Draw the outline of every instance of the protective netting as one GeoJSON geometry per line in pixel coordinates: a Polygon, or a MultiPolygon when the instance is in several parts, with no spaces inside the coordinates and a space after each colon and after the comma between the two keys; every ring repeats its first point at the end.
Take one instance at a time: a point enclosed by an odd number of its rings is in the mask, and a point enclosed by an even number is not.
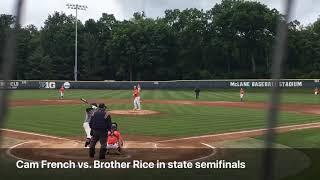
{"type": "MultiPolygon", "coordinates": [[[[286,57],[287,42],[288,28],[288,23],[291,16],[291,11],[294,0],[285,0],[285,12],[283,18],[279,20],[276,40],[274,46],[274,50],[272,68],[272,79],[275,85],[271,88],[267,122],[267,126],[268,130],[266,134],[265,143],[264,159],[263,164],[264,173],[262,173],[262,179],[267,180],[274,179],[274,175],[275,159],[273,145],[276,136],[275,127],[277,127],[279,107],[280,101],[280,88],[278,83],[282,76],[282,71],[283,63],[286,57]]],[[[3,61],[1,67],[0,78],[6,82],[11,79],[14,71],[14,66],[16,59],[16,33],[13,29],[9,34],[7,38],[4,52],[3,57],[3,61]]],[[[7,113],[8,95],[8,87],[6,87],[0,90],[0,122],[2,126],[7,113]]],[[[24,0],[16,0],[15,14],[16,18],[15,24],[16,28],[20,23],[21,18],[22,14],[21,12],[24,0]]],[[[9,85],[8,83],[5,83],[5,87],[9,85]]]]}

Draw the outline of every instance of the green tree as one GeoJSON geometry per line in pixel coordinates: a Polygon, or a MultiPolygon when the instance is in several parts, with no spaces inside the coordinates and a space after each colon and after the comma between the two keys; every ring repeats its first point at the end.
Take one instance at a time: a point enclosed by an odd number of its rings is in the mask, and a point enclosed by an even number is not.
{"type": "MultiPolygon", "coordinates": [[[[224,44],[228,55],[226,55],[228,59],[238,60],[232,63],[236,63],[238,67],[242,65],[251,64],[251,71],[255,76],[259,65],[264,64],[266,56],[262,56],[258,59],[258,55],[270,44],[275,35],[276,25],[280,17],[280,15],[278,11],[274,9],[270,10],[267,6],[257,2],[237,0],[224,0],[221,4],[217,4],[214,8],[209,11],[213,26],[225,43],[224,44]],[[244,61],[239,57],[244,54],[244,61]]],[[[228,72],[230,69],[231,63],[228,63],[228,72]]],[[[261,71],[266,71],[264,67],[261,71]]]]}
{"type": "Polygon", "coordinates": [[[6,42],[6,39],[10,30],[11,30],[15,22],[15,17],[11,15],[1,14],[0,15],[0,45],[1,43],[0,50],[0,65],[2,64],[3,60],[3,55],[6,42]]]}
{"type": "MultiPolygon", "coordinates": [[[[44,55],[47,56],[49,62],[52,62],[49,65],[50,74],[53,74],[53,79],[73,79],[74,61],[74,49],[75,33],[75,29],[74,25],[75,19],[73,16],[68,16],[63,13],[56,12],[52,15],[49,15],[48,19],[45,22],[45,24],[41,31],[41,35],[40,40],[41,45],[44,55]]],[[[80,33],[83,28],[82,24],[79,20],[78,25],[78,29],[80,33]]],[[[78,42],[79,44],[82,42],[78,42]]]]}
{"type": "Polygon", "coordinates": [[[82,42],[80,46],[81,57],[81,61],[80,66],[81,66],[80,75],[81,78],[87,80],[97,80],[114,79],[114,69],[109,59],[109,48],[111,40],[112,30],[114,26],[115,26],[117,22],[114,16],[107,14],[103,14],[101,18],[96,22],[92,19],[86,21],[82,35],[82,42]]]}
{"type": "Polygon", "coordinates": [[[34,25],[30,25],[24,28],[19,28],[17,32],[18,32],[17,37],[17,52],[16,73],[16,79],[31,79],[27,77],[27,73],[33,69],[38,67],[32,65],[33,61],[30,58],[39,45],[39,40],[40,36],[39,32],[35,26],[34,25]]]}
{"type": "MultiPolygon", "coordinates": [[[[271,57],[277,23],[284,18],[277,10],[268,8],[267,6],[255,1],[233,0],[224,0],[207,11],[199,10],[194,8],[182,10],[174,9],[165,11],[164,17],[152,18],[146,17],[144,12],[135,12],[131,19],[119,21],[113,15],[104,13],[97,21],[91,18],[83,23],[78,20],[78,46],[79,80],[161,80],[186,79],[237,78],[270,78],[271,57]]],[[[4,44],[8,33],[14,29],[17,33],[17,71],[15,79],[73,79],[74,55],[75,17],[68,16],[63,13],[55,12],[47,18],[43,27],[39,29],[32,25],[25,27],[16,26],[16,30],[13,26],[15,19],[12,15],[0,15],[0,43],[4,44]]],[[[297,21],[289,22],[288,55],[288,60],[285,64],[285,78],[318,78],[320,74],[320,18],[309,26],[303,26],[297,21]]],[[[0,46],[0,53],[3,53],[4,46],[0,46]]],[[[2,56],[0,56],[0,64],[2,61],[2,56]]]]}

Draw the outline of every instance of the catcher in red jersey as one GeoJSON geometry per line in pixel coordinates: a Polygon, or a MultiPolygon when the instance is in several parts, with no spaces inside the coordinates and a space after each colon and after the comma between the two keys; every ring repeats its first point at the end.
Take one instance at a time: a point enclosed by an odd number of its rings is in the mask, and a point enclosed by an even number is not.
{"type": "Polygon", "coordinates": [[[120,131],[118,129],[118,125],[115,123],[113,123],[111,127],[111,129],[108,133],[107,147],[108,151],[106,152],[115,151],[118,153],[122,153],[121,152],[123,145],[123,140],[121,136],[120,131]]]}

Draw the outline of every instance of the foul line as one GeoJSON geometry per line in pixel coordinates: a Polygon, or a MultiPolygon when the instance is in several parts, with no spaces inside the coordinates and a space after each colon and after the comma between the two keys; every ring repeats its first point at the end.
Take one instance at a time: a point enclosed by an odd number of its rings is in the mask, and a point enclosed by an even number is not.
{"type": "MultiPolygon", "coordinates": [[[[188,140],[197,139],[214,137],[221,136],[233,135],[247,133],[251,133],[265,131],[268,129],[264,128],[262,129],[248,130],[242,131],[238,131],[225,133],[208,135],[198,136],[189,137],[183,138],[179,138],[171,139],[167,140],[157,141],[157,143],[169,142],[181,140],[188,140]]],[[[1,131],[5,131],[17,133],[30,135],[37,136],[54,139],[65,140],[72,141],[76,141],[76,140],[65,138],[48,135],[36,133],[22,131],[7,129],[0,129],[1,131]]],[[[298,128],[292,130],[300,130],[314,128],[320,127],[320,122],[315,122],[317,123],[313,123],[299,124],[297,125],[281,126],[274,129],[279,130],[287,128],[293,128],[297,127],[298,128]],[[307,126],[308,127],[303,127],[303,126],[307,126]]]]}
{"type": "MultiPolygon", "coordinates": [[[[167,140],[157,141],[159,143],[170,142],[174,141],[187,140],[197,139],[206,138],[222,136],[233,135],[248,133],[253,133],[258,132],[265,131],[268,129],[264,128],[262,129],[248,130],[244,131],[240,131],[225,133],[209,135],[197,136],[182,138],[171,139],[167,140]]],[[[289,128],[293,128],[297,127],[297,129],[292,129],[294,130],[307,129],[320,127],[320,122],[315,123],[301,124],[297,125],[281,126],[274,129],[279,130],[289,128]],[[302,127],[304,126],[306,126],[308,127],[302,127]],[[307,126],[311,126],[312,127],[309,127],[307,126]],[[313,124],[315,126],[312,126],[313,124]]]]}
{"type": "Polygon", "coordinates": [[[22,131],[7,129],[0,129],[1,131],[5,131],[17,133],[30,135],[43,137],[47,138],[56,139],[62,140],[75,141],[75,140],[65,138],[59,137],[48,135],[47,135],[36,133],[22,131]]]}

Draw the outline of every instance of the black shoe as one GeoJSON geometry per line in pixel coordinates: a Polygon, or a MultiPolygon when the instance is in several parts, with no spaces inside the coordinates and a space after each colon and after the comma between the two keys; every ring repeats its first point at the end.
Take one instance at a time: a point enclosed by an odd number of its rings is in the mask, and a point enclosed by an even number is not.
{"type": "Polygon", "coordinates": [[[99,160],[103,160],[106,159],[105,156],[101,156],[100,158],[99,156],[99,160]]]}
{"type": "Polygon", "coordinates": [[[85,143],[85,147],[87,147],[90,143],[90,139],[88,137],[85,143]]]}
{"type": "Polygon", "coordinates": [[[91,149],[90,147],[89,152],[89,157],[94,158],[95,154],[95,149],[91,149]]]}
{"type": "Polygon", "coordinates": [[[106,153],[107,153],[107,149],[103,149],[105,150],[100,150],[99,157],[99,159],[105,159],[106,153]]]}

